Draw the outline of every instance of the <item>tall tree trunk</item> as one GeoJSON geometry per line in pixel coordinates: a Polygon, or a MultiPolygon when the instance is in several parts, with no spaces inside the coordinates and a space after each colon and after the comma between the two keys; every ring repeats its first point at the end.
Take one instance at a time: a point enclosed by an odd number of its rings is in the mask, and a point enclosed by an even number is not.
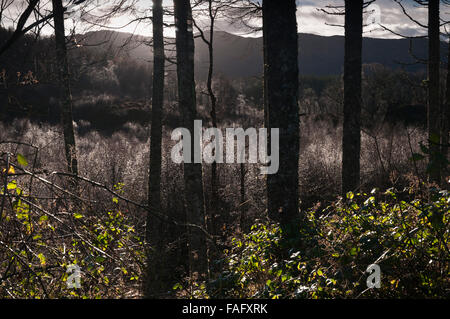
{"type": "MultiPolygon", "coordinates": [[[[162,115],[164,99],[165,63],[164,41],[163,28],[163,13],[162,0],[153,0],[153,47],[154,51],[153,72],[152,111],[152,115],[150,145],[150,162],[148,192],[148,203],[151,210],[161,214],[161,170],[162,148],[162,115]]],[[[168,269],[171,267],[166,261],[164,250],[165,246],[163,227],[162,222],[148,214],[147,221],[146,237],[149,245],[148,262],[148,271],[146,281],[146,297],[156,297],[170,290],[169,283],[168,269]]]]}
{"type": "MultiPolygon", "coordinates": [[[[267,27],[268,23],[266,22],[267,16],[263,14],[262,18],[263,24],[263,84],[262,82],[263,88],[263,99],[264,121],[264,128],[267,128],[267,149],[270,150],[271,148],[271,139],[269,126],[268,93],[268,69],[267,40],[267,36],[264,36],[264,34],[267,34],[267,27]]],[[[269,201],[268,190],[268,186],[264,191],[265,198],[267,199],[267,208],[269,201]]],[[[267,175],[265,177],[265,184],[268,185],[267,175]]]]}
{"type": "Polygon", "coordinates": [[[246,171],[245,167],[245,163],[241,163],[240,166],[240,229],[242,233],[246,233],[247,231],[247,221],[246,217],[247,209],[246,198],[245,181],[246,171]]]}
{"type": "Polygon", "coordinates": [[[273,128],[279,128],[279,154],[280,158],[278,172],[267,176],[268,210],[270,218],[285,225],[289,224],[298,216],[299,188],[298,164],[299,158],[299,118],[298,95],[298,41],[296,15],[296,1],[292,0],[278,1],[263,1],[264,42],[266,47],[266,80],[265,91],[267,95],[267,122],[269,130],[273,128]]]}
{"type": "MultiPolygon", "coordinates": [[[[196,102],[196,95],[194,75],[194,48],[192,10],[189,0],[174,0],[175,10],[176,38],[177,64],[178,92],[179,106],[183,114],[183,121],[184,127],[190,131],[192,136],[191,163],[184,163],[185,199],[188,223],[204,228],[205,224],[205,216],[202,177],[202,164],[194,164],[194,121],[197,117],[196,102]]],[[[204,233],[198,227],[189,227],[189,262],[191,275],[195,277],[195,275],[201,276],[207,272],[206,241],[204,233]]]]}
{"type": "MultiPolygon", "coordinates": [[[[448,51],[447,69],[446,90],[446,102],[443,107],[442,116],[442,124],[443,122],[442,129],[442,152],[444,159],[448,159],[449,142],[450,116],[450,42],[449,40],[448,51]]],[[[446,173],[444,169],[442,173],[446,173]]],[[[443,179],[447,176],[443,176],[443,179]]]]}
{"type": "Polygon", "coordinates": [[[428,0],[428,43],[429,47],[428,66],[428,114],[427,118],[428,122],[428,136],[430,149],[431,153],[429,167],[429,175],[430,181],[438,183],[440,182],[440,164],[437,155],[440,151],[440,105],[439,90],[440,81],[439,77],[440,67],[440,41],[439,0],[428,0]]]}
{"type": "MultiPolygon", "coordinates": [[[[211,106],[211,111],[210,113],[213,127],[217,129],[217,114],[216,110],[217,106],[217,99],[215,95],[213,90],[212,83],[214,71],[214,38],[215,18],[215,14],[212,5],[214,0],[208,0],[208,9],[210,20],[210,30],[208,43],[209,55],[209,66],[207,84],[208,93],[210,98],[211,106]]],[[[216,223],[215,217],[217,214],[216,210],[218,209],[218,186],[217,167],[217,163],[214,161],[211,168],[211,215],[210,213],[211,222],[213,225],[212,229],[215,229],[216,223]]]]}
{"type": "Polygon", "coordinates": [[[64,135],[65,151],[68,168],[68,171],[76,175],[78,174],[78,169],[76,148],[72,112],[72,97],[70,85],[70,78],[67,54],[67,50],[65,40],[64,11],[62,0],[52,0],[53,8],[55,33],[56,51],[61,99],[60,103],[61,107],[61,117],[64,135]]]}
{"type": "MultiPolygon", "coordinates": [[[[268,118],[269,114],[268,107],[268,86],[267,88],[268,80],[267,82],[268,77],[267,44],[267,37],[263,36],[263,91],[263,97],[264,119],[264,126],[265,128],[269,128],[269,122],[268,118]]],[[[266,23],[267,15],[263,15],[262,20],[263,18],[263,35],[267,34],[267,27],[268,23],[267,22],[266,23]]],[[[268,140],[269,146],[268,144],[268,149],[270,149],[270,136],[268,140]]],[[[268,132],[270,135],[270,130],[268,132]]]]}
{"type": "Polygon", "coordinates": [[[360,160],[361,138],[360,132],[361,122],[361,83],[362,61],[362,42],[363,20],[363,0],[345,0],[345,47],[344,70],[344,116],[343,129],[342,152],[342,193],[344,194],[349,191],[355,191],[359,189],[360,185],[360,160]]]}

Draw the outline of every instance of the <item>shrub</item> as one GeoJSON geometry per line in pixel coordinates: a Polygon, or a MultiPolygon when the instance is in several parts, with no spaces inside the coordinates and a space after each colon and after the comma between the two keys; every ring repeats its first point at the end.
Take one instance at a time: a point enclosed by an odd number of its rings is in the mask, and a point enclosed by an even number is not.
{"type": "Polygon", "coordinates": [[[225,251],[227,269],[215,280],[204,286],[206,295],[239,298],[372,298],[433,297],[448,298],[450,294],[449,240],[450,198],[448,191],[431,188],[424,197],[411,189],[400,192],[391,189],[383,193],[374,190],[369,194],[348,194],[320,212],[316,208],[306,212],[306,218],[298,232],[300,245],[290,247],[287,257],[283,255],[282,231],[278,225],[259,223],[253,225],[251,232],[240,238],[233,238],[231,249],[225,251]],[[381,288],[368,289],[366,283],[367,277],[366,268],[372,264],[378,264],[381,268],[381,288]]]}
{"type": "MultiPolygon", "coordinates": [[[[75,189],[73,182],[68,181],[69,187],[61,188],[63,181],[56,182],[54,177],[38,178],[30,179],[23,167],[28,167],[29,163],[23,155],[18,154],[16,158],[11,158],[11,163],[16,163],[3,170],[2,179],[9,179],[7,186],[3,189],[0,214],[0,298],[130,298],[139,296],[140,279],[145,267],[145,257],[143,240],[141,236],[142,230],[136,221],[136,217],[127,205],[123,205],[116,197],[103,198],[93,192],[93,188],[84,186],[80,195],[81,187],[75,189]],[[68,282],[71,267],[80,267],[81,283],[80,287],[69,287],[68,282]]],[[[123,193],[123,184],[116,184],[115,193],[123,193]]]]}

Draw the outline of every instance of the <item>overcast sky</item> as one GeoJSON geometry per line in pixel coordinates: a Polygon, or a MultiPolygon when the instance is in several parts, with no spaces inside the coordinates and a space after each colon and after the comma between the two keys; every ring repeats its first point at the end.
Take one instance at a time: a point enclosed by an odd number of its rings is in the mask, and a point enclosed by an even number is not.
{"type": "MultiPolygon", "coordinates": [[[[399,5],[392,0],[377,0],[368,10],[365,16],[365,24],[370,25],[365,30],[365,36],[374,37],[395,38],[395,35],[379,27],[379,23],[400,34],[411,36],[412,35],[424,35],[427,31],[418,26],[404,15],[399,5]]],[[[343,35],[344,29],[336,25],[342,25],[344,20],[342,16],[330,16],[319,9],[325,9],[329,5],[343,5],[344,0],[299,0],[297,13],[298,27],[299,32],[328,36],[335,35],[343,35]]],[[[151,24],[143,22],[128,24],[133,17],[127,13],[112,19],[106,26],[115,30],[139,34],[147,36],[151,35],[151,24]]],[[[423,24],[427,24],[427,10],[417,5],[411,0],[403,0],[402,2],[411,15],[423,24]]],[[[260,34],[250,34],[238,25],[234,25],[223,19],[217,23],[217,30],[225,31],[246,36],[260,36],[260,34]]],[[[101,9],[118,0],[88,0],[93,4],[89,7],[91,14],[99,14],[101,9]]],[[[76,21],[76,31],[82,33],[93,27],[79,22],[77,15],[67,17],[67,28],[73,28],[73,21],[76,21]]],[[[17,16],[23,8],[24,0],[15,0],[15,5],[10,8],[6,15],[17,16]]],[[[151,6],[151,0],[129,0],[136,2],[135,7],[137,11],[143,11],[151,6]]],[[[450,7],[442,5],[441,12],[441,18],[445,20],[449,17],[450,7]]],[[[51,9],[50,0],[43,0],[43,11],[51,9]]],[[[174,36],[174,30],[167,27],[166,36],[174,36]]],[[[172,0],[164,0],[164,5],[172,7],[172,0]]],[[[49,34],[53,31],[50,27],[46,27],[43,32],[49,34]]],[[[88,19],[96,23],[96,18],[92,17],[88,19]]],[[[254,20],[253,24],[258,25],[260,21],[254,20]]],[[[4,20],[3,24],[8,26],[8,20],[4,20]]],[[[103,27],[95,26],[95,30],[103,27]]],[[[172,22],[168,16],[168,23],[172,22]]]]}

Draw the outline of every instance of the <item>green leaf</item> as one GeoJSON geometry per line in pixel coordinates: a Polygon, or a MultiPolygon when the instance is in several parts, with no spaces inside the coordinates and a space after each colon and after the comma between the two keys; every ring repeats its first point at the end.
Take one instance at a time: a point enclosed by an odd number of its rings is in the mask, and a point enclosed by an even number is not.
{"type": "Polygon", "coordinates": [[[182,285],[180,283],[176,283],[173,287],[172,289],[174,290],[183,289],[182,285]]]}
{"type": "Polygon", "coordinates": [[[375,198],[376,197],[372,196],[368,198],[364,203],[365,206],[367,206],[371,204],[374,204],[375,202],[375,198]]]}
{"type": "Polygon", "coordinates": [[[17,182],[15,180],[11,181],[9,184],[8,182],[7,188],[8,190],[12,190],[17,188],[17,182]]]}
{"type": "Polygon", "coordinates": [[[79,213],[74,213],[73,216],[75,219],[79,219],[83,218],[83,215],[79,213]]]}
{"type": "Polygon", "coordinates": [[[353,256],[357,255],[358,251],[358,248],[356,247],[352,247],[354,248],[351,248],[349,252],[351,256],[353,256]]]}
{"type": "Polygon", "coordinates": [[[432,133],[434,134],[431,134],[429,139],[431,143],[436,144],[440,144],[440,138],[439,134],[432,133]]]}
{"type": "Polygon", "coordinates": [[[38,253],[38,257],[42,266],[45,266],[46,262],[46,258],[45,257],[41,252],[39,255],[38,253]]]}
{"type": "Polygon", "coordinates": [[[20,165],[24,166],[28,166],[28,162],[25,157],[21,154],[18,154],[17,156],[17,160],[20,165]]]}
{"type": "Polygon", "coordinates": [[[117,197],[113,197],[112,201],[117,204],[119,203],[119,201],[117,197]]]}
{"type": "Polygon", "coordinates": [[[95,262],[98,263],[103,263],[105,261],[105,257],[99,256],[98,255],[95,259],[95,262]]]}

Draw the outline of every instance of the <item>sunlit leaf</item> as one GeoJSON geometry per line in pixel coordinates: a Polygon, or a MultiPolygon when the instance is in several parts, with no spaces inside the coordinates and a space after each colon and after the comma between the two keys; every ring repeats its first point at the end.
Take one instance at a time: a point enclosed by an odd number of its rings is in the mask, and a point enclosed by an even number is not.
{"type": "Polygon", "coordinates": [[[83,218],[83,215],[79,213],[74,213],[73,216],[75,219],[79,219],[83,218]]]}
{"type": "Polygon", "coordinates": [[[28,162],[25,157],[21,154],[18,154],[17,156],[17,160],[20,165],[24,166],[28,166],[28,162]]]}
{"type": "Polygon", "coordinates": [[[45,266],[46,262],[46,258],[45,257],[41,252],[39,255],[38,253],[38,257],[42,266],[45,266]]]}
{"type": "Polygon", "coordinates": [[[7,184],[7,188],[8,190],[12,190],[17,188],[17,182],[14,180],[7,184]]]}

